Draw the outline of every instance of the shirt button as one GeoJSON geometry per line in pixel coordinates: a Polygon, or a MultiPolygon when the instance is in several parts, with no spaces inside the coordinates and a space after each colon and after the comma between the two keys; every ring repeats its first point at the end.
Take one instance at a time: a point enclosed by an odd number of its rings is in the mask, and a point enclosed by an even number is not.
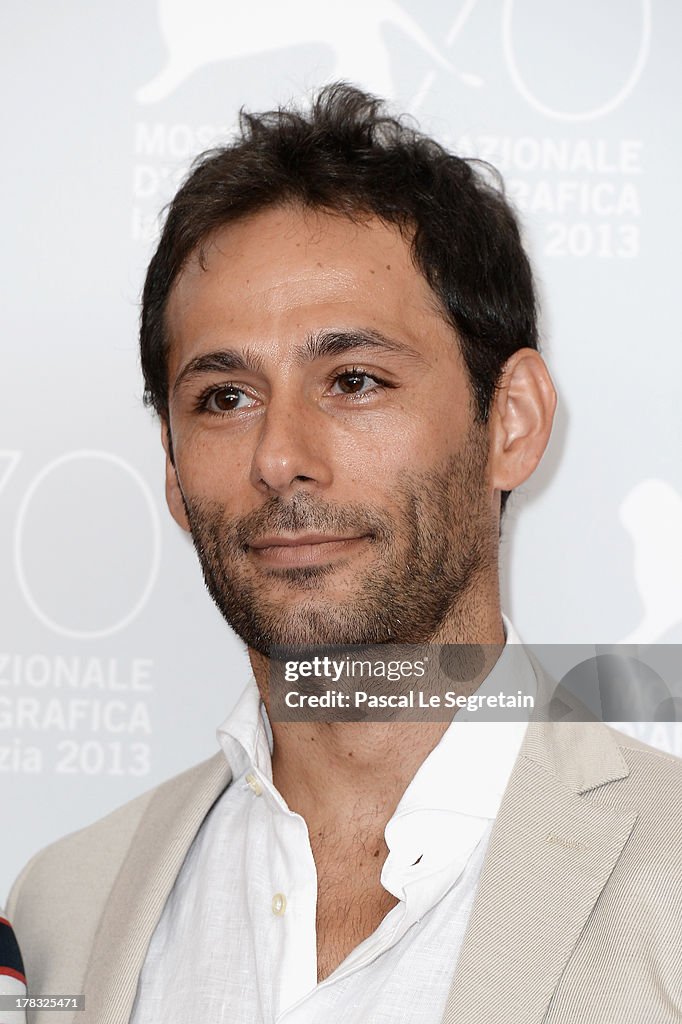
{"type": "Polygon", "coordinates": [[[287,903],[285,895],[281,893],[278,893],[273,896],[272,903],[272,911],[275,915],[282,916],[285,912],[287,903]]]}
{"type": "Polygon", "coordinates": [[[246,781],[256,796],[260,796],[263,792],[263,788],[259,780],[253,773],[250,773],[245,776],[246,781]]]}

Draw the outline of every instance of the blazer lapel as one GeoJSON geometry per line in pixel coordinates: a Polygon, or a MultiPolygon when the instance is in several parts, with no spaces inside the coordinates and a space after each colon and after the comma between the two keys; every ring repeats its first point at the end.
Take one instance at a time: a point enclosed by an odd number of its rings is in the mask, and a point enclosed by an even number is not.
{"type": "Polygon", "coordinates": [[[582,794],[628,774],[627,767],[609,730],[598,722],[531,722],[494,826],[477,893],[442,1024],[536,1024],[543,1020],[565,965],[634,825],[636,814],[585,800],[582,794]]]}
{"type": "Polygon", "coordinates": [[[128,1024],[147,947],[166,901],[188,850],[208,811],[230,782],[230,771],[223,754],[219,753],[210,760],[159,787],[140,824],[107,902],[95,940],[85,979],[85,1012],[82,1024],[128,1024]]]}

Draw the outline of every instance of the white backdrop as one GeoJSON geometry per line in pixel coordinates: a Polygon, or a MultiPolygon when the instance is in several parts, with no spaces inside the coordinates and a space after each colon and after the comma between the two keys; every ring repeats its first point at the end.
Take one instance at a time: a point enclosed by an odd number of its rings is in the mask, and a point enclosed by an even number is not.
{"type": "MultiPolygon", "coordinates": [[[[308,0],[129,0],[107,5],[78,0],[5,0],[3,38],[3,349],[0,418],[0,788],[0,903],[20,866],[37,849],[216,750],[214,729],[230,709],[247,676],[247,659],[206,596],[191,546],[165,512],[159,427],[142,407],[136,333],[140,286],[158,227],[157,215],[194,155],[231,131],[240,104],[259,110],[303,94],[324,81],[343,76],[386,96],[463,155],[482,155],[503,172],[523,218],[543,293],[545,350],[561,395],[558,420],[548,456],[533,480],[510,503],[502,544],[505,604],[523,638],[532,643],[682,643],[682,494],[677,227],[680,222],[679,47],[682,7],[654,0],[349,0],[344,5],[308,0]]],[[[630,726],[647,741],[682,754],[679,725],[630,726]]]]}

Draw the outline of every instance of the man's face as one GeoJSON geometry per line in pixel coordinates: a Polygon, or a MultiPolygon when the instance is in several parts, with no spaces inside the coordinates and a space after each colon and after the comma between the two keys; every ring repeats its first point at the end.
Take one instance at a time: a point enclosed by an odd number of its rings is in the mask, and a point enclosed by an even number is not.
{"type": "Polygon", "coordinates": [[[421,642],[433,638],[471,602],[482,579],[495,571],[498,500],[487,477],[487,429],[475,422],[467,375],[454,333],[439,313],[433,293],[412,263],[409,246],[398,231],[374,219],[358,225],[343,217],[289,208],[273,208],[220,230],[206,247],[202,266],[196,255],[176,281],[168,303],[170,420],[175,466],[168,465],[168,500],[176,520],[191,531],[210,592],[228,622],[249,646],[266,655],[271,644],[421,642]]]}

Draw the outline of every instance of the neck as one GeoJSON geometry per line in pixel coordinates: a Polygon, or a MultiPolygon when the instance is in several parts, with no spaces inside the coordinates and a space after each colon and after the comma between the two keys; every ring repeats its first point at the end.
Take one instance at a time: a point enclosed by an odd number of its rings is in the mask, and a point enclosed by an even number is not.
{"type": "MultiPolygon", "coordinates": [[[[272,722],[274,749],[272,766],[274,783],[292,810],[302,815],[309,829],[330,827],[336,823],[370,816],[377,829],[382,831],[419,767],[437,744],[450,722],[433,722],[272,722]]],[[[504,645],[504,630],[498,603],[493,603],[484,613],[472,617],[467,628],[461,622],[447,622],[432,639],[433,643],[459,643],[489,645],[485,650],[491,652],[484,675],[490,671],[504,645]]],[[[260,692],[269,714],[269,659],[250,649],[249,656],[260,692]]],[[[471,687],[463,686],[462,692],[471,692],[471,687]]]]}

